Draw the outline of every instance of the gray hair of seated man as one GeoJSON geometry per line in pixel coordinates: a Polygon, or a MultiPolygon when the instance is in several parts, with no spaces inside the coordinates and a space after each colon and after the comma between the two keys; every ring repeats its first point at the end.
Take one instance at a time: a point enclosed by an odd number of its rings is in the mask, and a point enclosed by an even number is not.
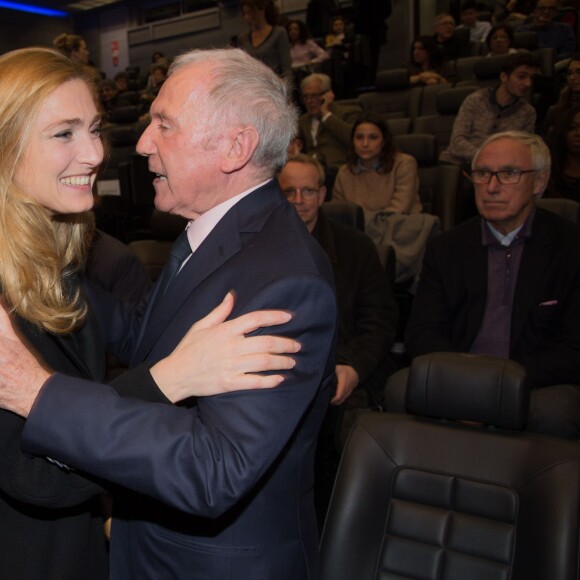
{"type": "Polygon", "coordinates": [[[332,82],[331,77],[323,73],[312,73],[301,80],[300,87],[301,91],[309,84],[313,81],[317,81],[320,82],[322,92],[330,91],[332,87],[332,82]]]}
{"type": "MultiPolygon", "coordinates": [[[[475,168],[477,161],[479,155],[484,148],[491,143],[503,139],[507,139],[519,142],[528,147],[530,151],[533,168],[537,171],[548,173],[547,178],[549,178],[551,163],[551,155],[548,147],[542,138],[538,135],[521,131],[506,131],[491,135],[485,140],[476,152],[472,160],[471,168],[475,168]]],[[[543,192],[537,195],[540,198],[543,192]]]]}

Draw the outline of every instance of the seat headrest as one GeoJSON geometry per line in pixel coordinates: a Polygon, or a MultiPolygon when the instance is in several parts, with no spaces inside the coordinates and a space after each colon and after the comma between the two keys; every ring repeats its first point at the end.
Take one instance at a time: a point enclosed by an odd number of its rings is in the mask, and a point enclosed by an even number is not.
{"type": "Polygon", "coordinates": [[[414,133],[412,134],[397,135],[393,137],[393,142],[400,151],[414,157],[419,166],[425,166],[433,164],[437,162],[438,154],[438,147],[437,138],[432,134],[414,133]]]}
{"type": "Polygon", "coordinates": [[[529,403],[529,392],[525,369],[519,364],[511,360],[490,356],[441,352],[416,357],[411,364],[407,387],[406,404],[410,413],[432,417],[479,422],[505,429],[520,430],[526,425],[529,403]]]}
{"type": "Polygon", "coordinates": [[[113,109],[110,113],[110,121],[117,124],[130,123],[137,122],[141,114],[141,111],[138,105],[127,105],[113,109]]]}
{"type": "Polygon", "coordinates": [[[410,88],[410,78],[408,70],[404,67],[399,69],[394,69],[381,71],[377,73],[375,80],[375,89],[378,91],[386,91],[410,88]]]}
{"type": "Polygon", "coordinates": [[[364,218],[364,212],[361,206],[347,201],[344,202],[330,201],[322,204],[320,209],[328,219],[340,223],[354,227],[364,232],[365,227],[364,218]]]}
{"type": "Polygon", "coordinates": [[[535,200],[536,205],[541,208],[548,210],[558,215],[563,218],[573,222],[580,222],[580,203],[571,199],[563,198],[542,198],[535,200]]]}
{"type": "Polygon", "coordinates": [[[440,115],[456,115],[466,97],[474,91],[478,90],[478,86],[462,86],[443,90],[437,95],[436,102],[436,106],[437,110],[440,115]]]}
{"type": "Polygon", "coordinates": [[[486,57],[481,59],[474,64],[473,72],[477,79],[482,80],[497,79],[499,84],[499,75],[503,67],[514,59],[514,55],[510,55],[486,57]]]}
{"type": "Polygon", "coordinates": [[[520,32],[515,32],[513,44],[514,48],[518,49],[535,50],[538,46],[538,37],[536,31],[522,31],[520,32]]]}
{"type": "Polygon", "coordinates": [[[106,129],[106,133],[110,147],[119,147],[131,145],[132,146],[136,145],[138,139],[134,127],[131,125],[109,125],[106,129]]]}

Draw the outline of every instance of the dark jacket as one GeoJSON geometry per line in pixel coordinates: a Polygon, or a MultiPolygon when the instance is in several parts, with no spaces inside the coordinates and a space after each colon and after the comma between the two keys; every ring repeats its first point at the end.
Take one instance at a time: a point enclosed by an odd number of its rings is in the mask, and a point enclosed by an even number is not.
{"type": "MultiPolygon", "coordinates": [[[[81,473],[61,467],[42,456],[34,457],[21,451],[21,435],[26,421],[15,414],[0,410],[0,576],[7,579],[22,580],[105,580],[107,576],[107,558],[103,522],[100,512],[100,494],[104,494],[104,489],[81,473]]],[[[39,330],[30,324],[18,319],[18,325],[24,337],[50,368],[82,378],[103,379],[105,356],[102,339],[95,321],[90,318],[83,329],[74,336],[56,336],[39,330]]]]}
{"type": "Polygon", "coordinates": [[[88,384],[83,388],[78,381],[59,375],[48,380],[27,422],[25,433],[27,450],[50,454],[134,491],[122,496],[116,495],[111,545],[111,578],[206,578],[225,580],[272,578],[279,580],[314,579],[318,578],[318,538],[312,491],[314,455],[318,432],[328,405],[334,370],[334,337],[337,313],[329,261],[275,183],[270,182],[240,200],[224,216],[184,266],[162,297],[157,297],[159,286],[154,287],[150,300],[154,307],[146,311],[142,329],[122,324],[119,313],[106,302],[97,311],[108,330],[130,338],[134,365],[154,363],[172,351],[193,323],[211,311],[231,289],[237,295],[233,316],[263,308],[284,308],[294,313],[291,322],[266,330],[294,338],[303,345],[284,383],[276,388],[242,391],[200,399],[193,409],[171,405],[145,376],[130,384],[118,384],[118,390],[155,403],[120,396],[109,387],[88,384]],[[66,400],[69,411],[64,417],[58,412],[61,400],[66,400]]]}
{"type": "Polygon", "coordinates": [[[352,227],[327,220],[323,212],[319,210],[317,223],[313,233],[327,254],[333,270],[337,299],[339,321],[338,326],[337,363],[351,366],[357,371],[361,384],[368,380],[372,374],[388,354],[395,338],[397,319],[397,307],[384,270],[380,262],[375,245],[367,235],[352,227]]]}
{"type": "MultiPolygon", "coordinates": [[[[512,312],[510,344],[510,358],[524,365],[533,386],[542,386],[566,383],[578,383],[580,379],[580,227],[538,207],[532,226],[531,237],[526,241],[520,265],[512,312]]],[[[481,244],[481,219],[476,217],[433,239],[426,251],[421,278],[408,325],[405,344],[411,356],[440,351],[468,352],[480,327],[485,310],[487,287],[487,248],[481,244]]]]}

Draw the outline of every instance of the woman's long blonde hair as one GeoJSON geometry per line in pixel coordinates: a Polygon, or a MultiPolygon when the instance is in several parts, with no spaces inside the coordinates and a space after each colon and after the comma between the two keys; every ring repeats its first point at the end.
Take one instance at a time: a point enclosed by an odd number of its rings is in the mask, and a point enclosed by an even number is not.
{"type": "Polygon", "coordinates": [[[84,241],[87,222],[87,214],[55,216],[17,188],[14,182],[15,170],[22,161],[35,122],[42,106],[52,92],[68,81],[79,79],[85,81],[91,91],[91,85],[82,69],[56,50],[45,48],[26,48],[7,53],[0,57],[0,285],[5,305],[24,319],[47,331],[62,334],[70,332],[82,322],[87,312],[87,306],[78,289],[72,281],[83,265],[85,250],[84,241]]]}

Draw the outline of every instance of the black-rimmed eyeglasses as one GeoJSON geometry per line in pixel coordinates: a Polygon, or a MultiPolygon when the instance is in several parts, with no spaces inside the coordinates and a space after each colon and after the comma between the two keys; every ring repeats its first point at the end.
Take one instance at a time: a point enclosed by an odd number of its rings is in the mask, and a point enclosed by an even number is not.
{"type": "Polygon", "coordinates": [[[320,191],[320,189],[306,188],[294,188],[290,189],[287,189],[283,191],[284,194],[288,200],[294,199],[299,192],[304,199],[313,199],[320,191]]]}
{"type": "Polygon", "coordinates": [[[473,169],[469,177],[476,184],[488,184],[495,175],[500,184],[507,185],[513,185],[519,183],[523,174],[536,172],[536,169],[529,169],[527,170],[523,169],[509,168],[497,171],[493,171],[483,168],[485,169],[473,169]]]}

